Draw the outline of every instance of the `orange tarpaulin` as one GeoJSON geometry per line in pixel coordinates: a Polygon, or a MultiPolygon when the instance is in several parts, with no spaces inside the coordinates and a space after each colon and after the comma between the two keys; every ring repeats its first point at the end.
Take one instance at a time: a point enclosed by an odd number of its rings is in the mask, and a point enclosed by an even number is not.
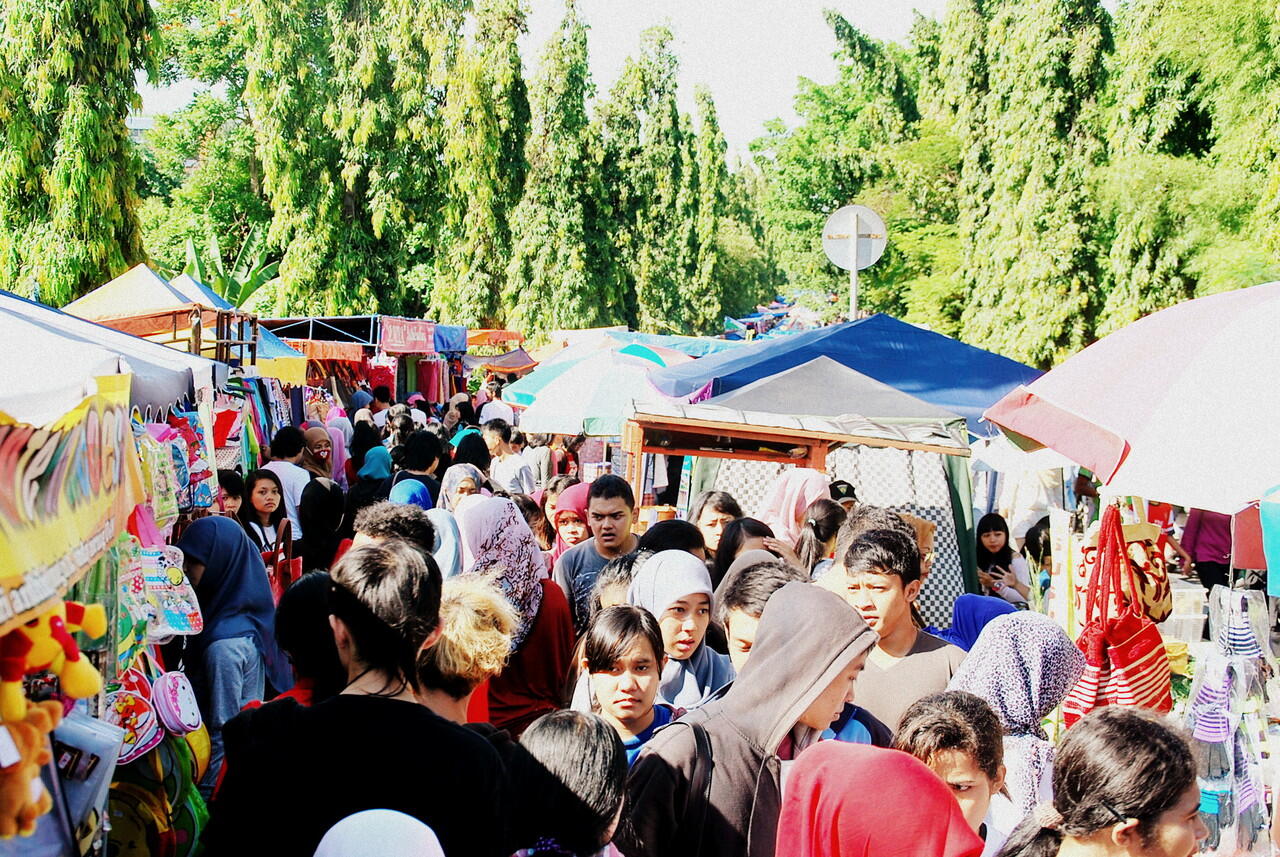
{"type": "Polygon", "coordinates": [[[324,340],[305,340],[285,339],[286,343],[304,354],[307,358],[317,360],[333,360],[360,363],[364,361],[365,355],[364,348],[361,344],[324,340]]]}
{"type": "Polygon", "coordinates": [[[510,342],[524,342],[525,336],[517,331],[494,329],[468,330],[467,342],[469,347],[495,345],[510,342]]]}

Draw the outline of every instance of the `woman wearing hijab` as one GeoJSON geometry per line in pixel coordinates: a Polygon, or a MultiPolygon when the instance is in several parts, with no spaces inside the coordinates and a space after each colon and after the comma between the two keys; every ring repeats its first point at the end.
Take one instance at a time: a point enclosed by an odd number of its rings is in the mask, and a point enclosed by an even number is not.
{"type": "Polygon", "coordinates": [[[659,692],[660,700],[679,708],[693,708],[703,703],[734,678],[734,671],[727,655],[713,651],[706,644],[706,632],[711,620],[713,593],[710,577],[704,562],[686,551],[670,550],[655,554],[636,571],[628,595],[628,602],[647,610],[658,619],[668,660],[663,672],[659,692]]]}
{"type": "Polygon", "coordinates": [[[385,809],[372,809],[350,815],[330,828],[316,849],[314,857],[446,857],[438,838],[432,829],[417,819],[403,813],[385,809]]]}
{"type": "Polygon", "coordinates": [[[806,511],[813,502],[820,499],[831,499],[829,483],[826,474],[810,468],[794,468],[783,473],[776,483],[770,496],[757,517],[773,530],[778,540],[790,546],[796,543],[801,533],[806,511]]]}
{"type": "Polygon", "coordinates": [[[357,412],[357,419],[359,416],[358,412],[363,409],[368,409],[373,401],[373,397],[367,390],[357,390],[350,397],[349,404],[353,412],[357,412]]]}
{"type": "Polygon", "coordinates": [[[558,495],[552,519],[552,524],[556,531],[555,544],[551,554],[552,565],[559,560],[561,555],[580,542],[590,537],[588,507],[590,484],[580,482],[565,489],[558,495]],[[581,526],[575,529],[575,533],[582,533],[582,538],[577,541],[570,541],[560,534],[561,517],[577,519],[581,526]]]}
{"type": "Polygon", "coordinates": [[[966,821],[947,785],[921,762],[904,752],[836,741],[824,741],[811,746],[799,755],[789,773],[777,830],[776,854],[798,857],[980,857],[984,845],[966,821]]]}
{"type": "Polygon", "coordinates": [[[455,511],[461,540],[463,574],[491,574],[519,615],[511,657],[504,671],[490,681],[486,698],[490,723],[518,735],[541,714],[560,708],[563,683],[572,663],[574,642],[572,619],[568,602],[559,587],[546,574],[546,563],[533,535],[517,506],[507,498],[474,496],[464,498],[455,511]]]}
{"type": "Polygon", "coordinates": [[[317,426],[307,429],[304,433],[305,446],[303,452],[302,467],[317,478],[329,478],[331,474],[332,462],[333,440],[326,428],[317,426]]]}
{"type": "Polygon", "coordinates": [[[200,789],[208,796],[217,782],[223,759],[223,726],[247,704],[263,699],[266,680],[278,691],[288,690],[292,683],[289,667],[277,647],[273,632],[275,616],[273,601],[261,555],[238,523],[223,516],[200,517],[189,526],[178,543],[185,559],[185,570],[200,603],[204,626],[201,633],[187,639],[184,660],[210,735],[211,757],[200,789]]]}
{"type": "Polygon", "coordinates": [[[951,626],[945,630],[928,627],[924,630],[966,651],[970,650],[987,624],[998,616],[1016,612],[1017,608],[1004,599],[967,593],[958,596],[953,604],[951,626]]]}
{"type": "Polygon", "coordinates": [[[434,507],[430,492],[425,484],[414,479],[406,479],[393,485],[389,493],[388,499],[392,502],[397,503],[415,505],[427,512],[434,507]]]}
{"type": "Polygon", "coordinates": [[[441,508],[431,508],[426,513],[434,528],[434,542],[432,552],[445,580],[461,573],[462,567],[461,537],[456,518],[451,512],[441,508]]]}
{"type": "Polygon", "coordinates": [[[465,463],[451,465],[446,471],[442,480],[440,494],[442,508],[451,511],[456,511],[458,504],[467,496],[479,494],[484,487],[485,481],[483,473],[473,465],[465,463]]]}
{"type": "Polygon", "coordinates": [[[332,442],[331,447],[330,468],[331,476],[343,491],[347,490],[349,483],[347,468],[349,457],[348,449],[353,429],[349,421],[342,417],[342,422],[346,422],[346,433],[331,420],[326,427],[332,442]]]}
{"type": "Polygon", "coordinates": [[[1042,727],[1041,720],[1057,707],[1084,672],[1084,656],[1061,628],[1045,615],[1027,611],[1019,611],[993,619],[985,628],[946,688],[970,692],[989,703],[1004,726],[1004,761],[1007,769],[1006,788],[1016,810],[1023,814],[1030,812],[1039,802],[1052,799],[1052,772],[1054,749],[1042,727]]]}
{"type": "Polygon", "coordinates": [[[374,419],[372,411],[368,408],[360,408],[354,413],[353,420],[353,425],[365,424],[376,428],[376,422],[374,419]]]}
{"type": "Polygon", "coordinates": [[[387,482],[391,474],[391,458],[389,450],[379,444],[364,453],[363,464],[358,472],[359,480],[351,489],[347,497],[346,523],[344,529],[344,535],[349,538],[355,534],[353,530],[355,518],[360,510],[379,501],[387,499],[388,493],[387,482]]]}

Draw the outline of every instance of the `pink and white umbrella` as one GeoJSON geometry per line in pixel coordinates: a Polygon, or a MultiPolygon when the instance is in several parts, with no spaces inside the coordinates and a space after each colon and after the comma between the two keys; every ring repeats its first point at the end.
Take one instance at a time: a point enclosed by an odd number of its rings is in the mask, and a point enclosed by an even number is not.
{"type": "Polygon", "coordinates": [[[983,414],[1025,450],[1050,447],[1092,471],[1113,492],[1232,514],[1280,483],[1280,282],[1187,301],[1145,317],[1091,345],[1030,384],[1013,390],[983,414]]]}

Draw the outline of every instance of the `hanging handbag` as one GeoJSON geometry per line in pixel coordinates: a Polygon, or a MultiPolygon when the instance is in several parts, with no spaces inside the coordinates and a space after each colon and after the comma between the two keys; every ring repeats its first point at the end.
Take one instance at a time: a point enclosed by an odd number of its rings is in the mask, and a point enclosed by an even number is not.
{"type": "Polygon", "coordinates": [[[286,517],[278,523],[274,547],[262,554],[274,602],[278,605],[280,598],[292,583],[302,576],[302,557],[295,558],[293,554],[293,544],[291,536],[291,523],[286,517]]]}
{"type": "MultiPolygon", "coordinates": [[[[1160,529],[1154,524],[1133,524],[1122,527],[1125,552],[1132,575],[1121,575],[1121,584],[1114,597],[1127,599],[1137,604],[1152,622],[1159,623],[1164,621],[1173,613],[1173,599],[1165,559],[1159,547],[1160,529]]],[[[1092,579],[1093,570],[1100,554],[1099,544],[1087,544],[1082,548],[1080,562],[1076,568],[1075,583],[1076,611],[1087,620],[1094,614],[1080,611],[1086,606],[1082,603],[1089,592],[1084,583],[1092,579]]]]}
{"type": "Polygon", "coordinates": [[[1171,674],[1163,641],[1156,626],[1132,600],[1124,597],[1121,584],[1127,570],[1133,592],[1137,591],[1121,530],[1119,510],[1109,505],[1104,513],[1098,541],[1098,556],[1087,592],[1086,623],[1076,644],[1086,658],[1086,670],[1063,702],[1064,721],[1068,727],[1096,708],[1112,705],[1146,708],[1165,713],[1172,709],[1171,674]]]}

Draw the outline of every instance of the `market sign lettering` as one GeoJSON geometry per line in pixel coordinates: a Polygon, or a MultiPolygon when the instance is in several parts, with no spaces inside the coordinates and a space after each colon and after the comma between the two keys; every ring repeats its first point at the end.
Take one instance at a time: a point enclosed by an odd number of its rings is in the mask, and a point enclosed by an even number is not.
{"type": "Polygon", "coordinates": [[[130,375],[98,378],[98,392],[46,428],[21,424],[0,412],[0,633],[15,625],[57,599],[99,557],[124,527],[133,508],[141,499],[141,481],[128,410],[130,375]]]}

